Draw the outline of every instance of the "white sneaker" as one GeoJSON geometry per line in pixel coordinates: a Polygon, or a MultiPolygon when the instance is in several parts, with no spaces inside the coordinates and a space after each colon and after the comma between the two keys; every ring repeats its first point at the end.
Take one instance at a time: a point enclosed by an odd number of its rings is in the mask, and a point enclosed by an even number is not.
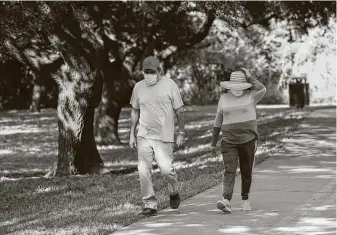
{"type": "Polygon", "coordinates": [[[252,210],[251,205],[249,201],[250,200],[242,200],[241,205],[242,206],[241,210],[246,211],[251,211],[252,210]]]}
{"type": "Polygon", "coordinates": [[[228,199],[224,199],[222,200],[217,202],[217,207],[218,209],[223,211],[225,213],[230,213],[232,212],[230,202],[228,199]]]}

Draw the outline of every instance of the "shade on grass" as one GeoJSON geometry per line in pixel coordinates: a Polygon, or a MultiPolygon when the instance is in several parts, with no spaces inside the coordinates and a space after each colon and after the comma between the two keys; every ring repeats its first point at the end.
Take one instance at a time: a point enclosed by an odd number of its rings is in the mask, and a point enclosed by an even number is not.
{"type": "MultiPolygon", "coordinates": [[[[138,213],[141,208],[141,202],[138,175],[136,171],[126,174],[100,176],[73,176],[65,178],[54,178],[50,179],[38,178],[25,178],[31,175],[28,169],[41,169],[41,174],[52,163],[56,156],[52,147],[56,140],[57,132],[45,132],[44,136],[38,135],[38,133],[22,134],[15,139],[8,139],[14,144],[12,150],[16,152],[0,156],[2,176],[10,178],[17,169],[28,170],[23,174],[13,175],[22,179],[15,181],[5,180],[1,182],[0,199],[0,233],[7,232],[14,234],[55,234],[55,231],[60,231],[60,234],[103,234],[112,232],[116,229],[131,223],[139,219],[138,213]],[[30,152],[30,148],[40,148],[42,153],[30,152]],[[25,152],[20,150],[20,144],[27,147],[25,152]]],[[[198,135],[208,132],[212,126],[210,121],[208,126],[202,126],[189,130],[188,135],[189,140],[187,149],[176,150],[175,156],[180,185],[181,197],[184,199],[203,191],[221,182],[222,176],[222,168],[221,157],[208,154],[206,143],[210,143],[210,138],[198,139],[198,135]]],[[[291,130],[294,130],[301,120],[296,118],[299,114],[303,116],[303,112],[298,113],[294,112],[291,118],[283,119],[281,114],[270,121],[260,125],[261,143],[262,154],[267,154],[280,146],[279,140],[291,130]]],[[[119,167],[135,167],[135,156],[130,149],[122,147],[116,148],[102,148],[100,152],[108,166],[112,170],[119,167]]],[[[167,183],[157,171],[153,177],[154,185],[159,201],[159,208],[168,207],[168,196],[167,183]]],[[[202,109],[192,109],[186,113],[186,121],[193,120],[196,124],[198,119],[203,123],[202,109]]],[[[34,117],[26,117],[33,126],[33,118],[39,120],[45,115],[51,115],[48,111],[34,117]]],[[[41,123],[42,128],[53,125],[55,120],[47,118],[41,123]]],[[[125,110],[122,114],[122,123],[121,128],[127,129],[128,125],[124,120],[129,116],[125,110]]],[[[271,115],[285,111],[269,109],[271,115]]],[[[258,118],[268,117],[268,111],[265,115],[258,118]]],[[[288,111],[283,114],[287,115],[293,110],[288,111]]],[[[123,140],[126,141],[128,137],[126,135],[123,140]]]]}

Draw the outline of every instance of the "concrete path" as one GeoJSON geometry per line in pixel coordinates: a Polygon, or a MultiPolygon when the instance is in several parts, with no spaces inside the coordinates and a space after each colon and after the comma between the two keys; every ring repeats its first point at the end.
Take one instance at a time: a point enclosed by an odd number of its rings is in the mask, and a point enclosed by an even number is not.
{"type": "Polygon", "coordinates": [[[255,168],[251,196],[253,211],[249,212],[240,211],[240,195],[241,179],[237,176],[232,204],[233,210],[232,214],[227,215],[216,209],[216,203],[221,197],[221,184],[182,202],[178,210],[165,209],[159,212],[158,216],[144,219],[112,234],[114,235],[164,235],[173,234],[190,235],[206,234],[210,235],[223,234],[285,234],[289,235],[296,234],[336,234],[336,120],[335,109],[323,109],[314,112],[301,124],[299,128],[290,139],[284,139],[285,148],[255,168]]]}

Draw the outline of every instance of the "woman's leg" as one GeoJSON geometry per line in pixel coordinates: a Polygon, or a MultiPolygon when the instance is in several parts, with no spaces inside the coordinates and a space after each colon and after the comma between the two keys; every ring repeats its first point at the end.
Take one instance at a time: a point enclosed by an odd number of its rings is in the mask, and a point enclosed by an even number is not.
{"type": "Polygon", "coordinates": [[[229,202],[232,198],[235,181],[237,167],[239,154],[238,149],[235,145],[227,143],[223,141],[221,143],[221,150],[223,157],[224,166],[223,181],[223,198],[229,200],[229,202]]]}
{"type": "Polygon", "coordinates": [[[252,181],[252,173],[254,165],[255,154],[256,146],[256,140],[254,140],[247,143],[240,145],[239,150],[239,155],[240,169],[241,173],[242,187],[241,192],[242,200],[246,200],[248,199],[252,181]]]}

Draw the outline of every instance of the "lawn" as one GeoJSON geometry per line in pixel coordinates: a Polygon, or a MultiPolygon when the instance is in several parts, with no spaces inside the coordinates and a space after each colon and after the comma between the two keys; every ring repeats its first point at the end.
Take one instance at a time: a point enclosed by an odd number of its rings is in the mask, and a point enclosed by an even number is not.
{"type": "MultiPolygon", "coordinates": [[[[141,209],[141,200],[140,196],[136,157],[127,145],[117,146],[100,146],[99,151],[106,166],[112,173],[102,176],[77,176],[47,179],[42,177],[56,160],[57,154],[57,122],[55,110],[44,110],[38,114],[33,114],[26,111],[0,112],[0,234],[108,234],[139,219],[138,213],[141,209]]],[[[176,149],[174,154],[175,158],[175,165],[179,178],[181,195],[184,200],[221,182],[222,162],[221,156],[211,156],[208,149],[216,106],[192,107],[186,107],[186,116],[187,146],[183,149],[176,149]]],[[[259,131],[261,138],[258,153],[259,161],[263,160],[280,147],[280,139],[290,134],[313,108],[307,108],[301,111],[287,108],[258,108],[259,131]]],[[[168,193],[165,180],[160,175],[156,168],[153,178],[155,188],[160,203],[159,208],[168,207],[168,193]]],[[[130,123],[129,121],[130,109],[125,108],[121,115],[119,126],[120,137],[125,144],[128,140],[130,123]]]]}

